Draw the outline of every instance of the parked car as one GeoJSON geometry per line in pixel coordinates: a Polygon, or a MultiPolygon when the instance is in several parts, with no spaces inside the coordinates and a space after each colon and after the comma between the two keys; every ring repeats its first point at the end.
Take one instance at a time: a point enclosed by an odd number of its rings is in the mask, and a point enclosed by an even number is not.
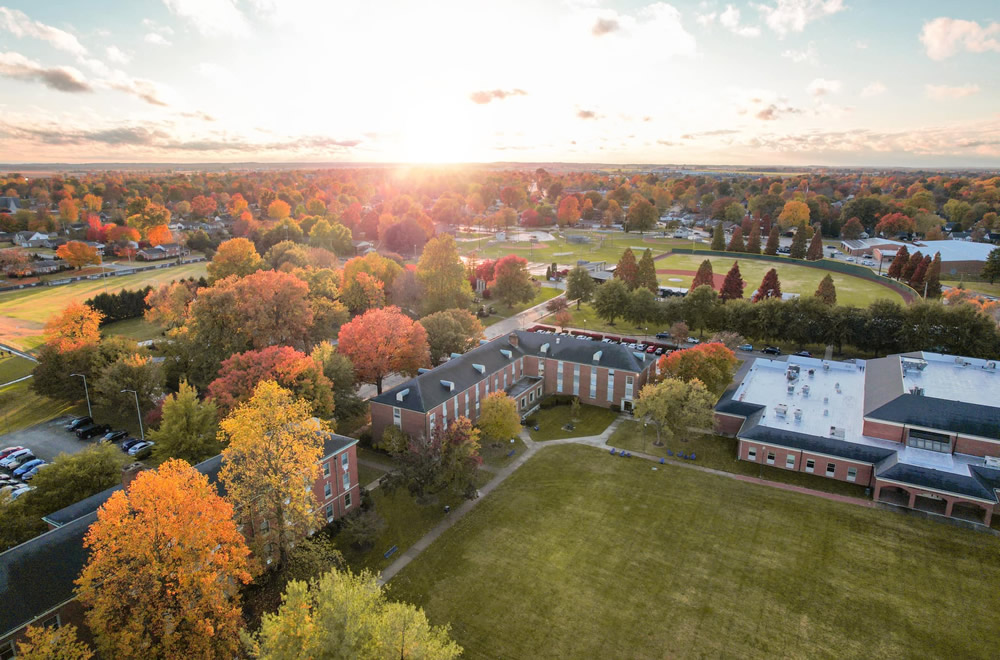
{"type": "Polygon", "coordinates": [[[656,355],[660,355],[663,354],[664,350],[663,347],[656,347],[655,349],[655,353],[656,355]]]}
{"type": "Polygon", "coordinates": [[[33,468],[22,476],[23,481],[29,481],[33,479],[42,469],[47,467],[51,465],[50,463],[45,463],[43,462],[33,468]]]}
{"type": "Polygon", "coordinates": [[[124,430],[120,430],[116,431],[110,431],[100,438],[98,442],[105,443],[112,443],[121,441],[128,437],[128,432],[124,430]]]}
{"type": "Polygon", "coordinates": [[[10,494],[11,500],[16,499],[22,495],[34,489],[29,486],[21,486],[19,489],[13,490],[10,494]]]}
{"type": "Polygon", "coordinates": [[[36,458],[29,461],[24,462],[13,471],[13,476],[19,478],[23,478],[24,475],[32,469],[46,462],[41,459],[36,458]]]}
{"type": "Polygon", "coordinates": [[[671,338],[671,334],[667,331],[663,331],[656,334],[656,338],[663,339],[667,339],[671,338]]]}
{"type": "Polygon", "coordinates": [[[11,446],[0,450],[0,460],[4,459],[11,454],[17,451],[23,450],[25,448],[22,446],[11,446]]]}
{"type": "Polygon", "coordinates": [[[700,343],[700,340],[696,338],[692,337],[687,337],[689,338],[686,338],[685,342],[689,344],[695,345],[700,343]]]}
{"type": "Polygon", "coordinates": [[[141,441],[128,449],[128,454],[131,456],[137,456],[144,450],[151,447],[155,444],[151,441],[141,441]]]}
{"type": "Polygon", "coordinates": [[[131,437],[121,443],[120,447],[122,451],[127,452],[131,447],[143,441],[137,438],[131,437]]]}
{"type": "Polygon", "coordinates": [[[790,247],[780,247],[775,251],[779,254],[790,254],[790,247]]]}
{"type": "Polygon", "coordinates": [[[794,354],[795,356],[804,357],[812,357],[812,355],[809,351],[803,350],[795,353],[794,354]]]}
{"type": "Polygon", "coordinates": [[[658,347],[651,345],[646,348],[646,352],[649,353],[655,353],[658,347]]]}
{"type": "Polygon", "coordinates": [[[772,346],[766,346],[761,352],[765,354],[776,355],[782,355],[780,348],[772,346]]]}
{"type": "Polygon", "coordinates": [[[748,344],[743,344],[737,347],[738,350],[746,352],[753,352],[753,346],[754,345],[746,343],[748,344]]]}
{"type": "Polygon", "coordinates": [[[25,448],[12,452],[0,461],[0,467],[12,469],[21,463],[23,458],[26,456],[34,457],[30,449],[25,448]]]}
{"type": "Polygon", "coordinates": [[[89,439],[105,433],[109,430],[107,425],[101,425],[93,424],[77,429],[76,432],[77,437],[81,439],[89,439]]]}
{"type": "Polygon", "coordinates": [[[82,427],[93,423],[92,418],[88,416],[84,416],[75,418],[65,425],[65,429],[68,431],[75,431],[82,427]]]}

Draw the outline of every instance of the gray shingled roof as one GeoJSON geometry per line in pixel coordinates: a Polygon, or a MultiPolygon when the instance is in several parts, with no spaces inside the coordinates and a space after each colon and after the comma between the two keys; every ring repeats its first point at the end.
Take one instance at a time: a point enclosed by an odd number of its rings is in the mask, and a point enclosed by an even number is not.
{"type": "Polygon", "coordinates": [[[976,498],[993,502],[998,501],[993,490],[986,487],[974,477],[902,463],[896,463],[893,467],[876,474],[879,479],[886,479],[927,488],[976,498]]]}
{"type": "Polygon", "coordinates": [[[865,361],[864,399],[863,410],[866,415],[871,411],[884,405],[904,392],[903,378],[899,354],[886,357],[865,361]]]}
{"type": "Polygon", "coordinates": [[[851,460],[867,463],[874,464],[895,453],[893,450],[828,438],[768,427],[757,425],[740,433],[738,437],[767,444],[771,444],[841,457],[851,460]]]}
{"type": "Polygon", "coordinates": [[[952,401],[910,393],[904,393],[885,404],[867,413],[865,417],[903,424],[913,425],[957,433],[996,439],[1000,439],[1000,407],[994,407],[960,401],[952,401]]]}

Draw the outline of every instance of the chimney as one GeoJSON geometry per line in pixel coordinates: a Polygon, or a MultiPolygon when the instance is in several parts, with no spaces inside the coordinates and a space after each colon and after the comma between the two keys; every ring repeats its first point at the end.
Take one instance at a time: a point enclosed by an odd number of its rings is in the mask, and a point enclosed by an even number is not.
{"type": "Polygon", "coordinates": [[[516,333],[511,333],[508,337],[508,341],[510,345],[514,347],[518,347],[518,337],[516,333]]]}
{"type": "Polygon", "coordinates": [[[121,477],[123,489],[127,492],[131,483],[140,473],[146,469],[145,465],[140,462],[134,462],[124,466],[121,471],[121,477]]]}

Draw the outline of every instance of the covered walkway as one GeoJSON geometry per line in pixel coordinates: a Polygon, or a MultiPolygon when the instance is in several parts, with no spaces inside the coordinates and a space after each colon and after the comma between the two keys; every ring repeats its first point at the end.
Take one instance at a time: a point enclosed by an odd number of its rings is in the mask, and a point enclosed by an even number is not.
{"type": "Polygon", "coordinates": [[[936,491],[931,491],[915,486],[876,478],[873,500],[948,517],[952,517],[989,526],[991,521],[995,503],[959,495],[936,491]]]}

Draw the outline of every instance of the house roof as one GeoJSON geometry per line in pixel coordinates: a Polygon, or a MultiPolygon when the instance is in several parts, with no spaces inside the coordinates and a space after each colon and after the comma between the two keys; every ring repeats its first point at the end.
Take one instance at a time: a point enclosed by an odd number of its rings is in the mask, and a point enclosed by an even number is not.
{"type": "Polygon", "coordinates": [[[905,393],[866,414],[866,417],[901,424],[920,426],[960,434],[964,434],[996,439],[1000,439],[1000,408],[954,400],[947,400],[910,393],[905,393]]]}
{"type": "Polygon", "coordinates": [[[877,474],[877,478],[891,480],[923,487],[976,498],[993,502],[998,501],[992,489],[985,486],[977,478],[940,470],[903,463],[897,463],[891,467],[877,474]]]}
{"type": "Polygon", "coordinates": [[[840,457],[860,462],[874,464],[894,454],[894,450],[863,444],[796,432],[784,429],[768,427],[759,424],[741,432],[738,437],[767,444],[771,444],[840,457]]]}

